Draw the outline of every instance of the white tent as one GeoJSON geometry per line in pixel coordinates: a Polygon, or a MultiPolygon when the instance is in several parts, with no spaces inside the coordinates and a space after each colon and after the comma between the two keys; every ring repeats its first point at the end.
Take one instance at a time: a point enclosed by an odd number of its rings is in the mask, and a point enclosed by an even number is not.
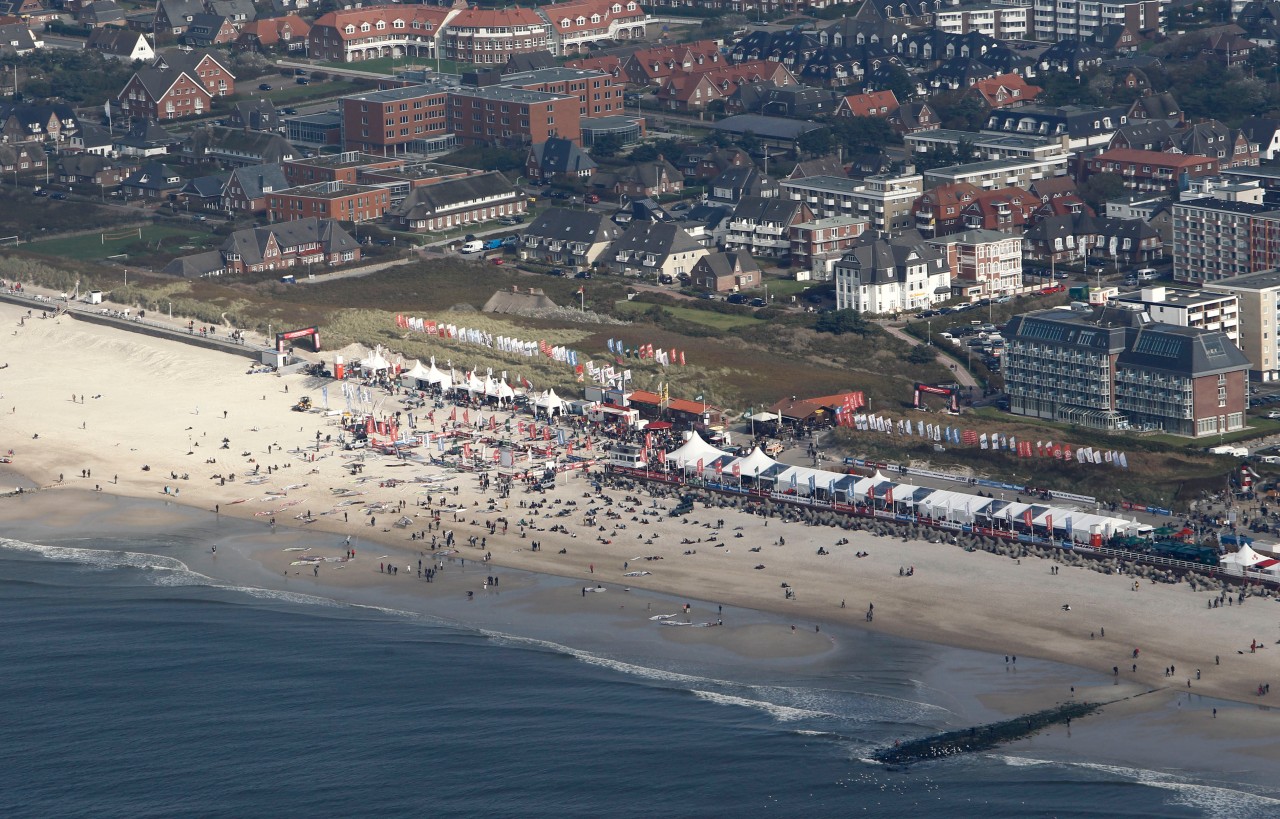
{"type": "Polygon", "coordinates": [[[360,361],[360,370],[367,372],[378,372],[390,369],[390,364],[381,354],[377,349],[374,352],[360,361]]]}
{"type": "Polygon", "coordinates": [[[402,373],[402,379],[411,380],[417,382],[427,382],[431,374],[431,370],[424,366],[420,361],[414,360],[413,365],[402,373]]]}
{"type": "Polygon", "coordinates": [[[532,402],[536,410],[540,410],[544,412],[550,417],[564,412],[565,402],[555,393],[553,389],[549,389],[532,402]]]}
{"type": "Polygon", "coordinates": [[[431,360],[430,367],[424,380],[430,385],[439,385],[442,391],[447,391],[453,388],[453,378],[451,374],[447,374],[437,368],[433,357],[431,360]]]}
{"type": "Polygon", "coordinates": [[[484,393],[486,397],[495,398],[501,401],[510,401],[514,399],[515,393],[512,387],[499,379],[490,377],[485,380],[484,393]]]}
{"type": "Polygon", "coordinates": [[[478,377],[474,371],[469,371],[466,375],[465,389],[472,394],[483,394],[485,391],[485,382],[478,377]]]}
{"type": "Polygon", "coordinates": [[[737,464],[739,468],[741,477],[748,478],[753,478],[758,474],[764,472],[776,462],[761,449],[757,447],[748,455],[737,460],[737,464]]]}
{"type": "Polygon", "coordinates": [[[1225,570],[1232,574],[1238,575],[1243,574],[1244,570],[1266,560],[1266,559],[1246,544],[1236,552],[1221,557],[1220,563],[1225,570]]]}
{"type": "Polygon", "coordinates": [[[693,431],[683,445],[667,455],[667,461],[672,462],[681,467],[688,465],[696,466],[697,461],[701,460],[707,464],[727,453],[713,446],[700,437],[697,433],[693,431]]]}

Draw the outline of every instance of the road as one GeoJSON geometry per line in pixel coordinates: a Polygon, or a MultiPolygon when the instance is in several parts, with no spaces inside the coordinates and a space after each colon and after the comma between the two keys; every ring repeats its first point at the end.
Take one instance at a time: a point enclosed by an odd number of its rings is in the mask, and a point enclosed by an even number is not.
{"type": "MultiPolygon", "coordinates": [[[[954,373],[956,381],[962,386],[967,387],[978,388],[978,382],[959,360],[947,354],[939,348],[935,353],[938,362],[944,366],[949,367],[954,373]]],[[[924,344],[920,340],[907,333],[902,329],[891,325],[887,322],[883,322],[879,325],[891,335],[905,341],[914,346],[924,344]]]]}

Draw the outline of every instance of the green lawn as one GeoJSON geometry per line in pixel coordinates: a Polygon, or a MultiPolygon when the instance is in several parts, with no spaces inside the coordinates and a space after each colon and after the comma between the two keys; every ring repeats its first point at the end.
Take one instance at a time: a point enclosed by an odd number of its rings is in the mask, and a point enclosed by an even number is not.
{"type": "Polygon", "coordinates": [[[64,239],[35,242],[22,246],[29,252],[83,261],[100,261],[112,256],[127,252],[141,241],[146,242],[149,252],[155,252],[158,242],[160,248],[179,256],[181,248],[187,244],[201,249],[209,238],[209,234],[194,224],[190,226],[153,225],[141,227],[142,240],[138,237],[138,229],[117,229],[114,233],[107,229],[105,242],[102,234],[96,233],[64,239]],[[128,230],[129,236],[122,236],[128,230]]]}
{"type": "MultiPolygon", "coordinates": [[[[763,323],[763,320],[747,315],[724,314],[693,308],[660,305],[662,309],[682,320],[700,324],[722,331],[763,323]]],[[[615,306],[618,311],[627,314],[640,314],[653,307],[654,303],[633,301],[618,301],[615,306]]]]}
{"type": "Polygon", "coordinates": [[[330,62],[318,64],[318,68],[335,68],[393,75],[398,71],[427,68],[442,73],[460,73],[473,69],[474,65],[448,60],[434,60],[422,58],[388,58],[350,62],[330,62]]]}
{"type": "Polygon", "coordinates": [[[353,93],[361,88],[351,80],[337,79],[321,82],[313,82],[307,85],[300,85],[287,78],[263,78],[273,86],[273,90],[265,92],[258,91],[256,85],[248,92],[251,96],[268,98],[275,104],[298,102],[304,100],[325,98],[353,93]]]}

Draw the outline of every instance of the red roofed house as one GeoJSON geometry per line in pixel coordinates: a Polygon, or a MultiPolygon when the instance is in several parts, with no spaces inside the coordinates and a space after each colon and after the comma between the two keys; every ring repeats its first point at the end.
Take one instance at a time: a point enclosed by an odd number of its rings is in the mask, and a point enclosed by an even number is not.
{"type": "Polygon", "coordinates": [[[961,216],[966,230],[980,229],[1005,233],[1021,233],[1024,226],[1029,224],[1036,209],[1041,203],[1039,199],[1027,191],[1015,186],[992,190],[982,190],[974,194],[971,201],[961,207],[961,216]]]}
{"type": "Polygon", "coordinates": [[[846,96],[841,101],[836,108],[835,115],[839,117],[887,117],[895,113],[899,108],[899,104],[893,92],[886,90],[846,96]]]}
{"type": "MultiPolygon", "coordinates": [[[[454,7],[422,5],[395,5],[327,12],[315,20],[307,35],[308,55],[317,60],[350,62],[387,57],[412,57],[437,58],[437,36],[447,21],[460,14],[466,6],[463,0],[458,0],[454,7]]],[[[546,48],[544,39],[542,49],[546,48]]]]}
{"type": "Polygon", "coordinates": [[[962,231],[966,229],[962,213],[964,207],[974,200],[980,189],[974,185],[962,182],[958,183],[939,185],[926,192],[916,199],[912,206],[916,228],[924,236],[940,236],[962,231]]]}
{"type": "Polygon", "coordinates": [[[664,79],[656,96],[663,106],[676,110],[703,110],[712,102],[729,96],[741,85],[749,83],[770,82],[778,86],[796,85],[796,79],[786,67],[778,62],[763,60],[733,65],[724,65],[707,71],[689,72],[679,71],[664,79]]]}
{"type": "Polygon", "coordinates": [[[723,410],[702,402],[670,397],[664,404],[660,395],[645,390],[636,390],[627,394],[628,404],[647,418],[654,418],[665,415],[678,425],[687,425],[697,429],[723,426],[724,420],[723,410]]]}
{"type": "Polygon", "coordinates": [[[303,50],[306,45],[311,26],[295,14],[291,14],[283,16],[256,20],[246,23],[240,32],[236,42],[238,47],[248,50],[262,50],[278,48],[285,51],[303,50]]]}
{"type": "Polygon", "coordinates": [[[642,86],[656,84],[678,72],[686,72],[711,70],[725,65],[727,61],[721,53],[717,44],[710,39],[691,43],[649,48],[636,51],[623,62],[623,70],[629,83],[642,86]]]}
{"type": "Polygon", "coordinates": [[[1028,85],[1021,75],[1010,73],[977,81],[971,88],[969,93],[977,95],[988,109],[1014,107],[1029,104],[1044,90],[1038,86],[1028,85]]]}
{"type": "Polygon", "coordinates": [[[616,56],[597,56],[593,57],[581,57],[566,61],[565,67],[600,71],[608,74],[615,78],[621,77],[622,71],[622,63],[620,58],[616,56]]]}
{"type": "Polygon", "coordinates": [[[1190,180],[1218,174],[1218,160],[1210,157],[1128,149],[1112,149],[1085,160],[1081,167],[1082,182],[1095,173],[1111,173],[1119,175],[1123,180],[1126,188],[1142,192],[1168,193],[1187,189],[1190,180]]]}

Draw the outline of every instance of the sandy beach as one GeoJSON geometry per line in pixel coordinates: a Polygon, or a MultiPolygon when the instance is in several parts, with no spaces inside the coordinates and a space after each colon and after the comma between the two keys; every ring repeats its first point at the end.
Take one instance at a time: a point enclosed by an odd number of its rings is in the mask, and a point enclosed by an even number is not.
{"type": "MultiPolygon", "coordinates": [[[[447,564],[439,586],[417,581],[418,560],[431,564],[430,541],[410,540],[411,532],[426,532],[430,511],[420,501],[444,510],[437,536],[454,533],[456,560],[487,561],[495,574],[509,568],[563,576],[587,585],[666,594],[689,600],[689,622],[715,623],[720,605],[774,612],[796,627],[668,628],[670,642],[714,644],[743,655],[800,656],[824,650],[823,624],[833,624],[1004,655],[1054,660],[1119,677],[1125,691],[1163,690],[1168,698],[1193,694],[1268,706],[1272,697],[1257,697],[1258,684],[1280,681],[1280,639],[1276,603],[1254,598],[1239,606],[1208,609],[1209,592],[1193,592],[1185,585],[1142,585],[1135,591],[1130,576],[1102,574],[1037,558],[1010,559],[947,545],[786,523],[728,510],[699,508],[680,519],[666,516],[671,500],[624,499],[625,491],[606,490],[617,518],[608,518],[583,473],[565,474],[548,494],[528,494],[519,486],[503,501],[481,490],[475,477],[425,465],[393,466],[395,459],[368,453],[359,477],[347,470],[350,453],[315,443],[339,432],[331,417],[289,410],[305,394],[321,405],[320,381],[301,375],[252,374],[249,360],[76,321],[33,318],[18,326],[25,310],[1,304],[0,452],[13,451],[11,469],[38,487],[37,502],[55,519],[59,506],[87,491],[172,502],[264,526],[291,527],[289,547],[337,560],[349,535],[357,546],[356,560],[294,566],[299,554],[274,547],[248,554],[272,575],[309,575],[325,594],[395,582],[405,594],[473,593],[486,572],[469,571],[467,584],[453,583],[447,564]],[[392,527],[401,512],[364,513],[371,503],[403,503],[413,526],[392,527]],[[430,488],[410,480],[419,474],[453,479],[430,488]],[[603,511],[592,528],[583,519],[592,504],[603,511]],[[265,481],[247,486],[245,476],[257,466],[265,481]],[[487,528],[501,516],[510,522],[505,534],[487,528]],[[337,491],[364,492],[342,507],[337,491]],[[395,578],[379,571],[379,564],[398,567],[395,578]],[[467,545],[472,536],[485,539],[483,547],[467,545]],[[545,504],[536,510],[521,507],[521,501],[545,504]],[[913,577],[900,577],[901,567],[914,567],[913,577]],[[522,539],[518,520],[530,522],[522,539]],[[874,603],[874,622],[864,619],[874,603]]],[[[1274,731],[1276,717],[1269,709],[1248,708],[1212,728],[1274,731]]],[[[1000,710],[1032,710],[1064,699],[1061,691],[1029,690],[1000,710]]],[[[584,613],[618,606],[611,594],[580,594],[584,613]]]]}

